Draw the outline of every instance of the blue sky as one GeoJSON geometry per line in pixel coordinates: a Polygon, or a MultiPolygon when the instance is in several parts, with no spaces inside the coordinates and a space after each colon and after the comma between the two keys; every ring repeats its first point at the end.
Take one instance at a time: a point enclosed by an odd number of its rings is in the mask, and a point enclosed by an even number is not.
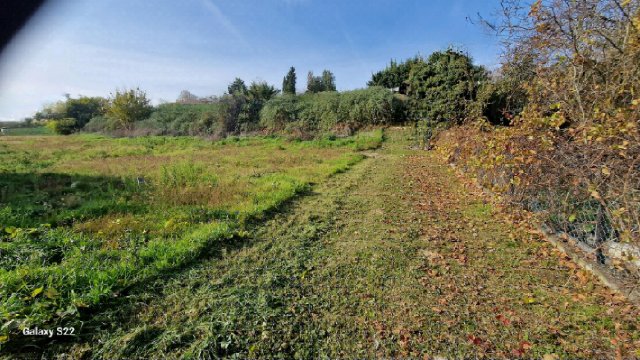
{"type": "Polygon", "coordinates": [[[18,119],[31,115],[45,104],[62,99],[63,94],[105,96],[117,88],[141,87],[155,102],[175,100],[182,89],[187,89],[199,96],[220,95],[235,77],[240,77],[248,83],[253,80],[264,80],[280,88],[283,76],[294,65],[298,76],[298,89],[303,91],[308,70],[319,73],[326,68],[334,72],[339,91],[365,87],[373,72],[383,68],[392,58],[401,60],[419,53],[425,55],[452,45],[470,52],[477,63],[493,68],[499,63],[498,41],[465,18],[475,18],[477,12],[488,18],[498,6],[498,0],[182,0],[51,0],[12,41],[0,57],[0,120],[18,119]]]}

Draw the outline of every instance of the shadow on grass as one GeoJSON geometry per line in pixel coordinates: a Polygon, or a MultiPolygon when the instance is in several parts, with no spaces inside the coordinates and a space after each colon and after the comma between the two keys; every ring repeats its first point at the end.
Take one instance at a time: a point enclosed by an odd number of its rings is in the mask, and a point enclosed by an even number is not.
{"type": "MultiPolygon", "coordinates": [[[[51,339],[40,337],[20,337],[7,344],[3,351],[19,358],[29,359],[36,358],[48,358],[65,351],[75,344],[92,344],[96,334],[105,332],[116,331],[120,328],[126,328],[135,321],[135,317],[148,302],[161,298],[164,286],[168,280],[175,278],[193,269],[204,262],[230,256],[244,249],[255,245],[260,239],[253,236],[246,237],[234,236],[234,237],[216,242],[211,246],[207,247],[191,260],[177,267],[165,270],[160,273],[133,284],[118,292],[116,296],[102,303],[98,306],[83,312],[77,322],[76,331],[77,336],[69,337],[55,337],[51,339]],[[147,298],[145,294],[155,294],[147,298]]],[[[255,234],[260,227],[277,215],[287,216],[294,212],[297,204],[302,197],[320,195],[308,186],[287,201],[257,217],[247,219],[246,227],[250,233],[255,234]]],[[[150,326],[150,333],[145,332],[136,335],[134,340],[140,338],[142,340],[161,335],[163,330],[150,326]]],[[[83,357],[90,358],[92,353],[88,351],[83,357]]],[[[61,326],[73,326],[64,324],[61,326]]],[[[130,344],[138,343],[134,341],[130,344]]]]}

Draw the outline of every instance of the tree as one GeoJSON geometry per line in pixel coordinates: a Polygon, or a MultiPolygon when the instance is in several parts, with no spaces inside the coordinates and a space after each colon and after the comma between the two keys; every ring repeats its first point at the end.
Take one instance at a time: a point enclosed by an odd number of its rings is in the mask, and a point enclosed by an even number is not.
{"type": "Polygon", "coordinates": [[[330,71],[325,69],[322,74],[322,81],[323,91],[336,91],[335,78],[334,74],[330,71]]]}
{"type": "Polygon", "coordinates": [[[289,71],[285,77],[284,76],[282,90],[283,94],[290,94],[295,95],[296,93],[296,78],[295,67],[290,67],[289,71]]]}
{"type": "Polygon", "coordinates": [[[433,53],[426,62],[413,64],[407,80],[407,93],[412,100],[416,117],[423,118],[438,122],[442,121],[459,122],[468,117],[474,105],[478,88],[486,81],[487,73],[483,67],[475,66],[469,56],[457,50],[450,49],[433,53]]]}
{"type": "Polygon", "coordinates": [[[48,104],[43,107],[43,109],[35,113],[34,118],[37,121],[57,119],[61,119],[66,117],[66,102],[62,101],[57,102],[52,104],[48,104]]]}
{"type": "Polygon", "coordinates": [[[368,82],[367,86],[380,86],[389,89],[398,88],[398,92],[405,95],[407,91],[407,82],[409,74],[413,66],[417,64],[424,63],[424,61],[421,56],[416,56],[398,64],[395,60],[391,60],[389,65],[384,69],[372,75],[372,79],[368,82]]]}
{"type": "Polygon", "coordinates": [[[103,115],[105,111],[105,107],[107,103],[107,100],[101,97],[91,97],[81,96],[78,98],[67,98],[65,109],[65,118],[72,118],[76,120],[75,125],[76,129],[82,129],[93,117],[103,115]]]}
{"type": "Polygon", "coordinates": [[[179,95],[178,99],[176,101],[177,103],[190,104],[196,104],[200,102],[200,100],[198,97],[187,90],[182,90],[179,95]]]}
{"type": "Polygon", "coordinates": [[[260,113],[265,103],[277,94],[279,92],[274,87],[263,81],[259,82],[253,81],[250,85],[247,91],[246,100],[242,107],[242,111],[239,115],[238,124],[238,131],[249,131],[253,130],[253,127],[259,123],[260,117],[260,113]]]}
{"type": "Polygon", "coordinates": [[[316,93],[326,91],[336,91],[335,78],[332,72],[328,70],[324,70],[322,76],[314,76],[313,72],[309,71],[307,78],[307,93],[316,93]]]}
{"type": "Polygon", "coordinates": [[[307,87],[306,92],[309,93],[316,93],[322,91],[321,88],[321,80],[319,77],[315,77],[312,71],[309,71],[307,77],[307,87]]]}
{"type": "Polygon", "coordinates": [[[252,100],[257,100],[266,102],[278,93],[279,91],[272,86],[265,82],[264,81],[258,82],[253,81],[247,91],[247,96],[252,100]]]}
{"type": "Polygon", "coordinates": [[[228,94],[231,95],[246,95],[248,90],[246,85],[244,81],[243,80],[239,78],[235,78],[235,79],[228,87],[228,94]]]}
{"type": "Polygon", "coordinates": [[[146,119],[152,113],[152,107],[150,104],[150,100],[146,97],[146,93],[138,88],[134,89],[126,90],[116,90],[109,100],[107,115],[122,128],[130,130],[134,122],[146,119]]]}

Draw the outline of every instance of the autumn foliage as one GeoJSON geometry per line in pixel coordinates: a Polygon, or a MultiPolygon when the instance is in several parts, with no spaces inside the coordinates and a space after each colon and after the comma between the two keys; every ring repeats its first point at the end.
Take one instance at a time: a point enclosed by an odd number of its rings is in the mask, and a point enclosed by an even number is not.
{"type": "Polygon", "coordinates": [[[442,134],[436,143],[452,160],[474,174],[482,184],[504,195],[511,201],[542,215],[546,224],[554,230],[570,235],[596,248],[607,242],[640,244],[640,36],[640,0],[536,1],[530,8],[517,1],[503,1],[504,23],[488,25],[505,37],[506,61],[503,67],[503,82],[509,69],[526,64],[532,76],[507,79],[507,94],[522,94],[519,104],[526,104],[514,114],[504,111],[511,126],[498,128],[487,125],[487,118],[442,134]]]}

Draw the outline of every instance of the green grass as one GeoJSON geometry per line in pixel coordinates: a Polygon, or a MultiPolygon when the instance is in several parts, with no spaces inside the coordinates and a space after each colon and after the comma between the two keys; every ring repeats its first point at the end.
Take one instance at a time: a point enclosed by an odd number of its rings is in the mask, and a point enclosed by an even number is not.
{"type": "Polygon", "coordinates": [[[0,334],[2,342],[14,340],[20,328],[50,323],[74,323],[101,303],[115,297],[128,287],[189,263],[215,244],[227,241],[242,241],[247,226],[258,221],[297,195],[308,191],[311,186],[347,169],[364,158],[356,151],[380,146],[383,132],[377,130],[348,139],[308,141],[289,141],[279,138],[239,138],[213,142],[192,138],[169,138],[159,137],[120,139],[83,135],[64,137],[9,137],[0,139],[0,275],[0,314],[3,326],[0,334]],[[144,183],[139,184],[138,177],[144,177],[144,183]]]}
{"type": "Polygon", "coordinates": [[[11,128],[7,129],[5,133],[1,136],[35,136],[50,135],[54,135],[53,131],[49,128],[44,126],[40,126],[36,127],[16,128],[11,128]]]}
{"type": "Polygon", "coordinates": [[[41,344],[47,357],[118,359],[123,358],[417,358],[442,356],[449,358],[543,358],[615,358],[613,339],[626,346],[621,357],[637,358],[637,314],[590,279],[576,281],[577,270],[553,252],[550,246],[505,221],[499,210],[464,187],[449,170],[428,153],[410,150],[400,131],[387,131],[388,141],[349,171],[314,185],[306,195],[281,207],[270,219],[247,226],[243,240],[219,241],[208,254],[189,266],[130,288],[126,295],[111,300],[105,308],[84,324],[81,334],[69,344],[41,344]]]}
{"type": "MultiPolygon", "coordinates": [[[[210,207],[189,205],[195,198],[205,204],[212,200],[201,195],[188,199],[187,194],[154,193],[152,213],[141,208],[131,217],[118,212],[44,231],[75,231],[74,243],[33,241],[28,252],[19,253],[16,258],[35,257],[34,263],[64,263],[49,249],[79,244],[92,253],[91,246],[109,244],[98,260],[83,267],[125,272],[124,266],[131,263],[127,284],[102,297],[98,306],[79,308],[79,317],[61,314],[60,324],[79,328],[77,337],[46,339],[11,338],[6,355],[109,359],[132,358],[434,358],[637,358],[640,354],[639,315],[637,309],[603,287],[541,239],[514,224],[504,212],[459,179],[431,152],[411,150],[405,132],[389,129],[380,148],[357,154],[357,139],[323,139],[310,142],[286,141],[276,138],[235,138],[212,144],[162,138],[121,140],[118,150],[129,154],[127,147],[153,144],[154,150],[145,156],[166,156],[174,160],[203,150],[216,155],[205,162],[173,163],[165,176],[161,167],[149,167],[150,184],[162,180],[164,184],[225,184],[242,190],[242,197],[210,207]],[[276,182],[291,184],[285,194],[301,191],[305,194],[271,209],[261,209],[276,182]],[[213,176],[198,169],[220,168],[213,176]],[[110,262],[117,256],[129,261],[110,262]],[[128,236],[117,236],[124,227],[128,236]],[[211,242],[211,233],[221,237],[211,242]],[[217,226],[238,225],[228,229],[217,226]]],[[[93,287],[109,278],[95,273],[91,279],[93,287]]],[[[118,177],[116,165],[109,165],[110,176],[118,177]]],[[[35,299],[50,295],[45,286],[35,299]]],[[[79,270],[64,279],[77,281],[79,270]]],[[[130,155],[124,155],[116,163],[123,166],[130,155]]],[[[71,164],[80,170],[85,164],[71,164]]]]}

